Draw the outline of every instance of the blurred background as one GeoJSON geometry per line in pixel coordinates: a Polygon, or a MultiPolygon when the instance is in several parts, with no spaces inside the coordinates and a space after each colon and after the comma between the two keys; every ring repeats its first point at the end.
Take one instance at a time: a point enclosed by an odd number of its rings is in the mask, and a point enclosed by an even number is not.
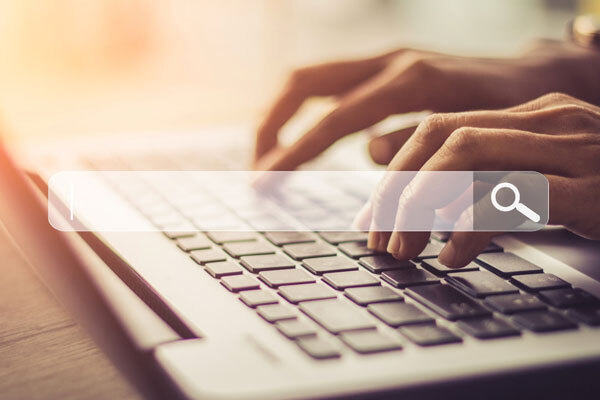
{"type": "Polygon", "coordinates": [[[9,135],[40,141],[74,135],[98,135],[106,132],[187,130],[209,125],[256,122],[291,68],[322,61],[366,56],[400,47],[418,47],[468,55],[513,56],[535,37],[564,38],[569,18],[579,13],[600,12],[600,0],[219,0],[0,0],[0,118],[9,135]]]}

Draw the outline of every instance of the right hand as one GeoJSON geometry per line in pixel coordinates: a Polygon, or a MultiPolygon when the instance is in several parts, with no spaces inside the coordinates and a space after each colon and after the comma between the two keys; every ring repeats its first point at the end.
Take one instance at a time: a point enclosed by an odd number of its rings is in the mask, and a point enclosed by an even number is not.
{"type": "MultiPolygon", "coordinates": [[[[560,91],[594,104],[600,104],[600,79],[597,72],[600,68],[600,52],[583,48],[566,42],[540,41],[521,57],[513,59],[499,59],[460,57],[415,50],[403,49],[372,58],[323,64],[300,69],[292,73],[278,98],[271,107],[257,132],[254,160],[254,168],[260,170],[290,170],[315,157],[343,136],[362,130],[394,114],[426,110],[437,112],[453,112],[470,110],[503,108],[519,104],[549,92],[560,91]],[[278,145],[278,132],[308,98],[317,96],[334,96],[338,99],[336,108],[288,148],[278,145]]],[[[372,143],[371,152],[375,162],[387,164],[415,129],[407,129],[375,140],[383,143],[372,143]]]]}

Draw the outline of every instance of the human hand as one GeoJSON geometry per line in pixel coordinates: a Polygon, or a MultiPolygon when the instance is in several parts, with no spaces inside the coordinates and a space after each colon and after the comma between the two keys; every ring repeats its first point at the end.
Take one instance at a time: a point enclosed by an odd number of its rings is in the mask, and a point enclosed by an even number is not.
{"type": "MultiPolygon", "coordinates": [[[[459,57],[416,50],[402,49],[381,56],[353,61],[334,62],[300,69],[292,73],[279,96],[271,107],[257,132],[253,167],[259,170],[290,170],[315,157],[340,138],[368,127],[393,114],[415,111],[452,112],[480,109],[491,109],[512,106],[553,91],[564,92],[595,104],[600,104],[600,79],[597,72],[600,68],[600,52],[583,48],[566,42],[540,41],[520,57],[512,59],[498,59],[459,57]],[[288,148],[278,145],[278,131],[309,97],[336,96],[336,108],[288,148]]],[[[375,162],[387,164],[396,153],[388,150],[402,144],[409,138],[413,130],[408,129],[375,140],[370,149],[375,162]]]]}
{"type": "MultiPolygon", "coordinates": [[[[550,224],[558,224],[581,236],[592,239],[600,239],[600,133],[600,108],[564,94],[554,93],[506,110],[434,114],[424,120],[409,139],[398,150],[388,167],[388,171],[537,171],[545,175],[549,182],[550,224]]],[[[452,233],[448,242],[439,255],[440,262],[450,267],[462,267],[474,259],[489,243],[495,232],[457,232],[452,233]]],[[[368,241],[369,248],[390,252],[397,259],[410,259],[415,257],[425,248],[430,232],[384,232],[370,231],[368,241]]],[[[378,200],[387,198],[386,192],[394,189],[382,185],[358,217],[358,225],[363,226],[377,214],[378,200]]],[[[419,193],[411,192],[409,196],[418,197],[419,193]]]]}

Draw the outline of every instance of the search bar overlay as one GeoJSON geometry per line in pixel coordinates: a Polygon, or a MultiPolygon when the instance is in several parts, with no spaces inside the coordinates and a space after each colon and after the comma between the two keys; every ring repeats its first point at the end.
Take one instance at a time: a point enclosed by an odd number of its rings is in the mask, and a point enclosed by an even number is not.
{"type": "Polygon", "coordinates": [[[49,223],[56,229],[66,231],[307,231],[533,231],[541,229],[548,221],[548,181],[541,173],[525,171],[293,171],[266,172],[244,171],[65,171],[53,175],[49,181],[48,206],[49,223]]]}

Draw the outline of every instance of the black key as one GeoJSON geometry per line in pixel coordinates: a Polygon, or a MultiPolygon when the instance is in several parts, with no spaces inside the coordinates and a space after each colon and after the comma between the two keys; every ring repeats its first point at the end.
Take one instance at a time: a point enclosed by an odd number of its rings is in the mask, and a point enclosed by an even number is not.
{"type": "Polygon", "coordinates": [[[575,327],[578,326],[561,315],[555,312],[549,311],[532,311],[530,312],[520,313],[513,317],[514,322],[515,322],[522,327],[537,332],[546,332],[577,328],[575,327]]]}
{"type": "Polygon", "coordinates": [[[362,242],[349,242],[340,244],[338,247],[342,252],[352,258],[357,259],[361,257],[370,256],[380,253],[376,251],[368,249],[367,246],[367,241],[362,242]]]}
{"type": "Polygon", "coordinates": [[[335,256],[331,257],[327,257],[311,258],[305,259],[301,264],[313,274],[321,275],[325,273],[334,272],[348,271],[353,270],[357,270],[358,268],[352,261],[345,257],[341,256],[335,256]]]}
{"type": "Polygon", "coordinates": [[[266,242],[233,242],[227,243],[223,245],[223,249],[229,254],[233,257],[238,258],[243,256],[258,255],[271,254],[275,253],[275,248],[270,244],[266,242]]]}
{"type": "Polygon", "coordinates": [[[278,330],[287,337],[291,339],[295,339],[303,337],[315,336],[317,332],[316,328],[303,321],[296,319],[291,320],[284,320],[276,322],[275,325],[278,330]]]}
{"type": "Polygon", "coordinates": [[[241,264],[252,273],[257,273],[262,271],[294,268],[295,266],[293,261],[281,254],[269,254],[267,255],[245,256],[241,258],[241,264]]]}
{"type": "Polygon", "coordinates": [[[179,248],[187,252],[195,250],[207,249],[213,246],[212,242],[208,240],[205,236],[197,235],[197,236],[181,238],[176,241],[179,248]]]}
{"type": "Polygon", "coordinates": [[[300,269],[287,269],[283,270],[265,271],[259,273],[259,278],[264,282],[271,287],[276,288],[283,285],[314,283],[315,279],[311,275],[300,269]]]}
{"type": "Polygon", "coordinates": [[[322,238],[328,242],[335,245],[346,242],[359,241],[365,241],[368,237],[368,233],[364,232],[354,232],[348,231],[350,232],[324,232],[318,233],[322,238]]]}
{"type": "Polygon", "coordinates": [[[303,301],[319,300],[335,298],[338,296],[331,289],[325,285],[312,283],[310,284],[303,284],[282,286],[279,290],[280,295],[290,302],[296,304],[303,301]]]}
{"type": "Polygon", "coordinates": [[[258,281],[254,278],[250,276],[246,275],[233,275],[231,276],[226,276],[221,279],[221,283],[229,290],[233,292],[238,292],[243,290],[247,290],[258,289],[260,286],[258,281]]]}
{"type": "Polygon", "coordinates": [[[375,330],[368,330],[364,331],[347,332],[340,334],[340,339],[358,353],[365,354],[402,349],[400,342],[396,339],[375,330]]]}
{"type": "Polygon", "coordinates": [[[323,338],[317,337],[298,338],[296,342],[300,348],[313,358],[320,359],[337,358],[341,356],[341,355],[337,347],[329,341],[324,340],[323,338]]]}
{"type": "Polygon", "coordinates": [[[192,251],[190,254],[192,259],[199,264],[203,264],[221,261],[225,261],[227,258],[225,254],[221,249],[214,249],[198,250],[192,251]]]}
{"type": "Polygon", "coordinates": [[[415,343],[421,346],[429,346],[462,342],[461,338],[445,328],[434,325],[427,324],[425,325],[418,325],[406,326],[399,329],[402,334],[415,343]]]}
{"type": "Polygon", "coordinates": [[[462,272],[449,275],[446,279],[447,282],[473,296],[478,297],[483,297],[491,295],[517,293],[519,292],[517,288],[498,276],[488,271],[474,271],[470,272],[462,272]]]}
{"type": "Polygon", "coordinates": [[[439,276],[444,276],[450,273],[455,273],[469,271],[475,271],[479,270],[479,266],[473,262],[470,263],[464,267],[460,268],[450,268],[442,264],[435,258],[430,258],[432,259],[427,259],[421,262],[421,265],[430,271],[439,276]]]}
{"type": "Polygon", "coordinates": [[[336,255],[336,249],[329,245],[325,243],[319,242],[311,243],[292,244],[283,246],[284,251],[293,258],[297,260],[301,260],[306,258],[332,256],[336,255]]]}
{"type": "Polygon", "coordinates": [[[380,285],[380,281],[365,271],[358,271],[352,271],[329,273],[323,275],[323,281],[324,281],[336,289],[341,290],[352,287],[369,286],[373,286],[380,285]]]}
{"type": "Polygon", "coordinates": [[[221,262],[209,263],[205,265],[205,270],[212,276],[216,278],[220,278],[224,276],[235,275],[241,275],[243,272],[243,270],[237,263],[229,261],[223,261],[221,262]]]}
{"type": "Polygon", "coordinates": [[[579,308],[571,309],[567,311],[566,315],[575,321],[579,322],[584,323],[591,326],[600,326],[600,308],[596,307],[581,307],[579,308]]]}
{"type": "Polygon", "coordinates": [[[253,241],[257,240],[259,236],[256,232],[250,231],[216,231],[212,232],[207,232],[207,236],[213,241],[218,244],[221,244],[230,242],[253,241]]]}
{"type": "Polygon", "coordinates": [[[532,263],[531,263],[512,253],[495,252],[495,253],[480,254],[476,261],[483,266],[491,271],[504,277],[509,277],[515,275],[537,273],[543,272],[541,268],[532,263]]]}
{"type": "Polygon", "coordinates": [[[438,283],[439,279],[432,274],[422,269],[412,268],[411,269],[397,270],[384,272],[381,276],[383,280],[395,287],[404,288],[416,285],[420,285],[438,283]]]}
{"type": "Polygon", "coordinates": [[[344,291],[345,295],[357,304],[365,306],[372,303],[377,303],[395,301],[402,301],[403,297],[388,287],[382,286],[370,286],[366,287],[361,287],[349,288],[344,291]]]}
{"type": "Polygon", "coordinates": [[[255,307],[263,305],[274,304],[278,303],[277,297],[272,293],[265,290],[250,290],[246,291],[243,291],[240,296],[240,300],[250,307],[255,307]]]}
{"type": "Polygon", "coordinates": [[[535,274],[514,276],[512,280],[515,284],[526,290],[538,291],[542,290],[551,289],[565,288],[570,286],[569,284],[556,276],[552,274],[546,273],[535,274]]]}
{"type": "Polygon", "coordinates": [[[567,289],[545,290],[540,292],[539,295],[542,299],[551,305],[558,308],[563,308],[574,307],[596,303],[599,302],[597,298],[582,289],[578,289],[566,288],[567,289]]]}
{"type": "Polygon", "coordinates": [[[471,298],[449,285],[436,284],[438,285],[432,285],[416,286],[407,289],[406,294],[417,300],[442,316],[450,320],[457,320],[467,318],[490,315],[491,313],[481,305],[471,298]]]}
{"type": "Polygon", "coordinates": [[[485,303],[500,312],[507,314],[511,314],[519,312],[547,309],[546,308],[545,304],[535,296],[530,294],[522,294],[509,294],[505,295],[491,296],[485,299],[485,303]]]}
{"type": "Polygon", "coordinates": [[[393,327],[397,327],[405,325],[428,323],[433,323],[434,319],[419,309],[414,305],[402,302],[394,302],[390,303],[371,304],[367,308],[370,312],[387,324],[393,327]]]}
{"type": "Polygon", "coordinates": [[[374,324],[363,311],[350,303],[344,302],[335,298],[334,300],[326,300],[300,303],[300,309],[307,315],[330,332],[336,334],[345,331],[375,328],[374,324]]]}
{"type": "Polygon", "coordinates": [[[428,258],[437,258],[442,249],[444,245],[442,243],[435,241],[430,241],[416,259],[420,260],[428,258]]]}
{"type": "Polygon", "coordinates": [[[380,273],[386,271],[396,270],[401,269],[414,268],[415,264],[412,262],[407,260],[407,261],[398,260],[390,255],[376,255],[374,256],[362,257],[359,262],[361,265],[373,273],[380,273]]]}
{"type": "Polygon", "coordinates": [[[479,339],[487,339],[519,335],[520,331],[503,320],[491,317],[484,318],[478,318],[462,320],[457,323],[458,327],[467,333],[479,339]]]}
{"type": "Polygon", "coordinates": [[[295,231],[278,231],[276,232],[269,232],[265,233],[265,237],[272,243],[278,246],[289,244],[315,242],[315,237],[312,233],[295,231]]]}
{"type": "Polygon", "coordinates": [[[260,316],[268,322],[274,323],[278,321],[294,319],[297,317],[293,310],[286,306],[279,304],[271,304],[269,305],[263,305],[257,307],[257,311],[260,316]]]}

